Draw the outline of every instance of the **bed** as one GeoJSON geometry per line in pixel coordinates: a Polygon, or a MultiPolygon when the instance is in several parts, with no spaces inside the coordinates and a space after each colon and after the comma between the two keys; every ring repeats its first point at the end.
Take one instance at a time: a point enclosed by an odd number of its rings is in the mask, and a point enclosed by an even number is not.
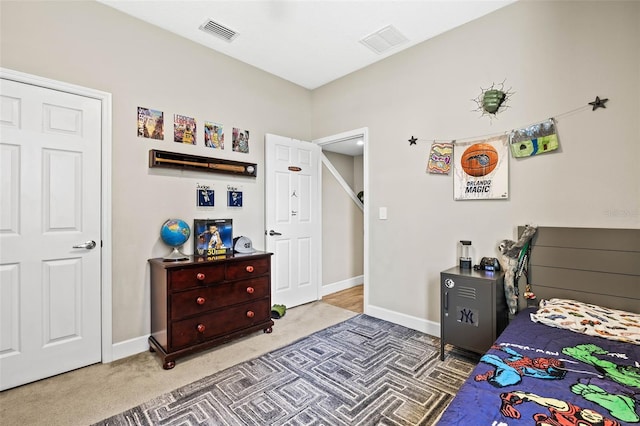
{"type": "Polygon", "coordinates": [[[438,425],[490,425],[495,426],[528,425],[640,425],[640,229],[612,229],[539,227],[533,240],[529,269],[530,282],[537,298],[536,305],[520,300],[520,311],[480,361],[440,419],[438,425]]]}

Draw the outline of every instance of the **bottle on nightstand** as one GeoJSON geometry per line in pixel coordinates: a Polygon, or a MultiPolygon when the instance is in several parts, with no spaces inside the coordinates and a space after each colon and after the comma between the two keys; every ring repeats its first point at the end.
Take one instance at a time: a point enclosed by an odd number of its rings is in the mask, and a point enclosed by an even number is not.
{"type": "Polygon", "coordinates": [[[459,251],[460,249],[459,267],[462,269],[471,269],[472,267],[471,246],[472,242],[468,240],[460,240],[460,246],[459,251]]]}

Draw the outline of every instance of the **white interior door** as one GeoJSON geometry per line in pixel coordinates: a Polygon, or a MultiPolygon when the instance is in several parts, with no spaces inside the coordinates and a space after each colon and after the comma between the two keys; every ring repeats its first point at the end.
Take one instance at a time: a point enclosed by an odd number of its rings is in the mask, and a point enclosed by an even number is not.
{"type": "Polygon", "coordinates": [[[3,79],[0,88],[0,200],[0,390],[6,389],[98,362],[101,357],[101,104],[99,100],[3,79]]]}
{"type": "Polygon", "coordinates": [[[274,254],[272,264],[272,300],[274,304],[283,304],[289,308],[320,299],[321,267],[321,235],[320,148],[315,144],[275,135],[267,134],[265,138],[266,224],[266,249],[274,254]]]}

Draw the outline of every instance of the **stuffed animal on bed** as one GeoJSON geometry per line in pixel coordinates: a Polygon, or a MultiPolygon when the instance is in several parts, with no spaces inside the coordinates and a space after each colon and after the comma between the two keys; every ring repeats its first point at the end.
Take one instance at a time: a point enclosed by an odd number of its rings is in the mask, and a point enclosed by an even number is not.
{"type": "Polygon", "coordinates": [[[517,282],[525,265],[526,259],[522,259],[528,249],[529,243],[537,231],[537,226],[527,225],[518,241],[507,240],[503,240],[498,244],[498,249],[501,254],[501,265],[505,273],[504,280],[505,298],[510,312],[513,316],[518,311],[518,299],[517,282]]]}

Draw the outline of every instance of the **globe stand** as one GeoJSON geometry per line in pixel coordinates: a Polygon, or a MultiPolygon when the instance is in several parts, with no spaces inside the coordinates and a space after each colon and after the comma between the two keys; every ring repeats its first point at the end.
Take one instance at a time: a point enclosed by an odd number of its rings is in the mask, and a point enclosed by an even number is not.
{"type": "Polygon", "coordinates": [[[185,255],[180,252],[177,247],[174,247],[172,252],[167,256],[163,257],[163,261],[168,261],[166,262],[173,261],[178,261],[189,260],[188,256],[185,255]]]}

